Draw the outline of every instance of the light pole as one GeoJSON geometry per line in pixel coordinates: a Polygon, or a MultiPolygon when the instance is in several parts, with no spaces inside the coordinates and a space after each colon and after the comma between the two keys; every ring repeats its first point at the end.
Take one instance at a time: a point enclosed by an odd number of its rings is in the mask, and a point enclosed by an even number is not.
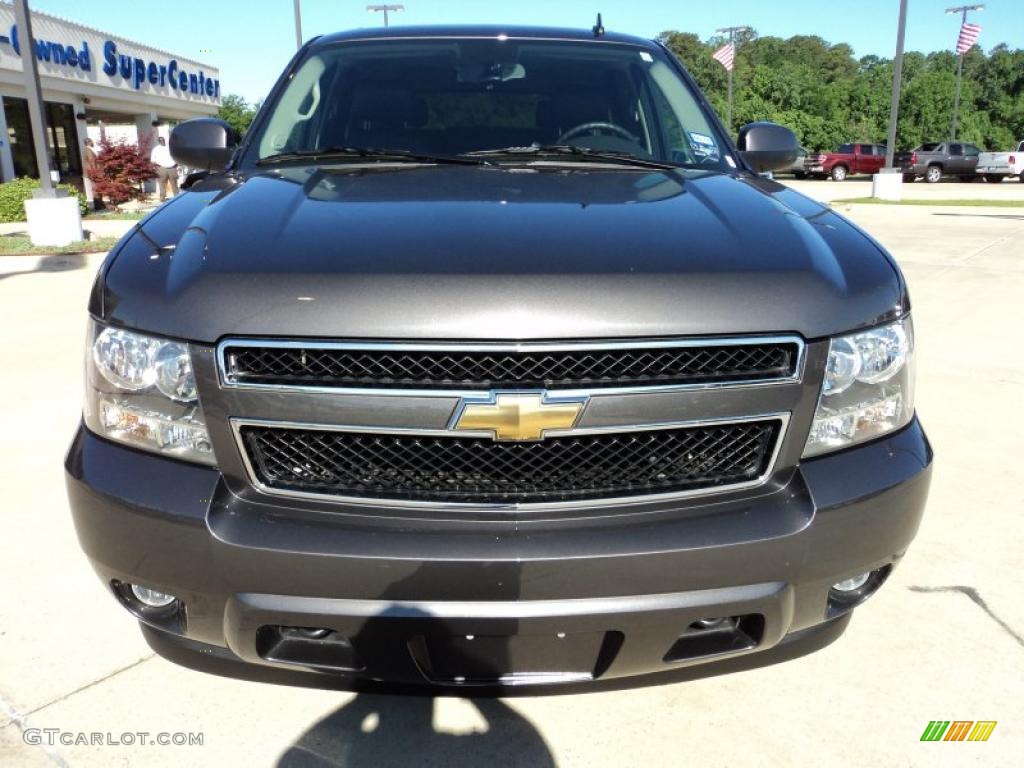
{"type": "Polygon", "coordinates": [[[405,10],[404,5],[398,4],[381,4],[379,5],[367,5],[365,10],[373,12],[382,12],[384,19],[384,26],[389,27],[389,12],[397,12],[405,10]]]}
{"type": "Polygon", "coordinates": [[[46,133],[46,118],[38,71],[36,56],[37,50],[32,34],[32,27],[27,0],[16,0],[14,6],[23,70],[23,79],[26,92],[31,134],[35,145],[35,153],[41,188],[23,203],[31,243],[36,246],[63,246],[83,239],[80,213],[77,199],[56,188],[51,177],[51,166],[46,133]]]}
{"type": "Polygon", "coordinates": [[[902,75],[904,48],[906,20],[908,0],[900,0],[900,5],[896,52],[894,62],[893,80],[885,165],[886,170],[893,167],[894,159],[902,75]]]}
{"type": "Polygon", "coordinates": [[[301,0],[294,0],[294,17],[296,40],[296,44],[297,48],[301,48],[303,43],[302,27],[301,22],[301,0]]]}
{"type": "MultiPolygon", "coordinates": [[[[959,50],[961,48],[960,39],[958,38],[958,61],[954,107],[951,128],[951,141],[956,141],[958,114],[960,99],[964,55],[970,48],[973,42],[961,53],[959,50]]],[[[961,30],[960,34],[963,35],[965,26],[967,21],[967,15],[969,11],[981,11],[985,9],[985,4],[978,4],[947,8],[945,12],[948,14],[961,14],[961,30]]]]}
{"type": "Polygon", "coordinates": [[[33,41],[31,21],[27,0],[16,0],[14,7],[19,36],[24,79],[30,123],[30,128],[35,148],[36,161],[41,185],[39,197],[52,198],[56,196],[51,174],[45,118],[44,103],[42,97],[36,57],[36,48],[33,41]]]}
{"type": "Polygon", "coordinates": [[[733,97],[733,71],[735,66],[736,54],[736,34],[751,29],[749,26],[734,26],[730,27],[716,29],[716,34],[727,33],[729,37],[729,44],[731,51],[733,60],[731,66],[727,67],[728,77],[727,118],[727,129],[731,135],[732,129],[733,97]]]}

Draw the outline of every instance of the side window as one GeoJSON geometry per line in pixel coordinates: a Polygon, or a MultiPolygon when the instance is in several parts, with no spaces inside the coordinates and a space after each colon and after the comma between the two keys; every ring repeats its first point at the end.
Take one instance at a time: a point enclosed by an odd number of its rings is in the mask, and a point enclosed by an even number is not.
{"type": "Polygon", "coordinates": [[[647,69],[653,82],[651,87],[653,107],[658,113],[657,118],[670,145],[669,154],[674,162],[701,164],[720,161],[722,153],[713,130],[685,85],[663,61],[656,61],[647,69]]]}
{"type": "Polygon", "coordinates": [[[949,144],[949,154],[952,156],[962,156],[964,153],[962,144],[949,144]]]}
{"type": "Polygon", "coordinates": [[[667,100],[666,96],[659,87],[650,89],[663,134],[667,142],[670,156],[677,162],[688,162],[689,145],[686,141],[683,127],[667,100]]]}
{"type": "Polygon", "coordinates": [[[854,144],[844,144],[840,145],[837,151],[838,154],[854,154],[854,144]]]}
{"type": "Polygon", "coordinates": [[[980,153],[980,149],[974,145],[969,144],[965,146],[965,150],[964,154],[969,157],[977,157],[980,153]]]}
{"type": "Polygon", "coordinates": [[[311,56],[293,77],[280,98],[259,144],[259,157],[263,158],[276,153],[290,150],[303,145],[303,134],[307,133],[321,105],[321,85],[320,80],[326,69],[325,63],[320,56],[311,56]]]}

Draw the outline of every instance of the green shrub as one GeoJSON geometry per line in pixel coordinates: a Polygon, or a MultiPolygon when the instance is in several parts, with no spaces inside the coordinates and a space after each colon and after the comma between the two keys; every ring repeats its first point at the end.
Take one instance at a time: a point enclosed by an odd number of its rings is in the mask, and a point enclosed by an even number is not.
{"type": "MultiPolygon", "coordinates": [[[[24,201],[33,197],[33,192],[41,186],[39,180],[30,178],[18,178],[11,181],[0,184],[0,222],[18,222],[25,221],[24,201]]],[[[80,211],[83,215],[87,213],[89,209],[87,198],[73,185],[61,184],[59,188],[78,198],[80,211]]]]}

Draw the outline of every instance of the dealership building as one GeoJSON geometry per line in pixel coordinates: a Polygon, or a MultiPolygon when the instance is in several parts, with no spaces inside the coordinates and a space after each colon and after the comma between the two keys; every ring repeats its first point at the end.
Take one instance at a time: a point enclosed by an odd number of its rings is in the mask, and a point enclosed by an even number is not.
{"type": "MultiPolygon", "coordinates": [[[[110,137],[151,142],[156,131],[166,132],[166,125],[193,117],[215,115],[222,97],[219,70],[201,62],[116,36],[90,27],[42,13],[32,12],[33,45],[38,63],[47,124],[47,141],[54,168],[60,172],[61,181],[83,186],[83,152],[87,135],[96,139],[110,128],[110,137]]],[[[38,176],[33,137],[30,127],[20,51],[27,43],[17,28],[13,6],[0,2],[0,181],[23,176],[38,176]]]]}

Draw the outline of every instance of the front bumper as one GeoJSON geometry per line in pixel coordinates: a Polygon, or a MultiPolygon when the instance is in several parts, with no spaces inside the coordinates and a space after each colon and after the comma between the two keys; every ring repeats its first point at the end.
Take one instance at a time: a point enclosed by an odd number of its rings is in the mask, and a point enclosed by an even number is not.
{"type": "Polygon", "coordinates": [[[566,690],[678,679],[779,661],[829,643],[844,629],[850,607],[829,603],[831,584],[867,570],[885,575],[902,556],[917,531],[930,481],[931,450],[917,420],[899,433],[867,445],[802,463],[784,485],[768,486],[747,499],[678,501],[675,508],[573,520],[431,522],[328,514],[238,498],[226,488],[219,472],[119,447],[80,429],[67,456],[68,493],[80,542],[104,584],[136,583],[178,596],[185,608],[173,621],[142,615],[148,640],[160,653],[180,663],[249,679],[346,688],[382,683],[417,689],[566,690]],[[694,622],[715,617],[734,617],[734,630],[693,634],[694,622]],[[316,628],[328,638],[296,636],[297,628],[316,628]]]}

